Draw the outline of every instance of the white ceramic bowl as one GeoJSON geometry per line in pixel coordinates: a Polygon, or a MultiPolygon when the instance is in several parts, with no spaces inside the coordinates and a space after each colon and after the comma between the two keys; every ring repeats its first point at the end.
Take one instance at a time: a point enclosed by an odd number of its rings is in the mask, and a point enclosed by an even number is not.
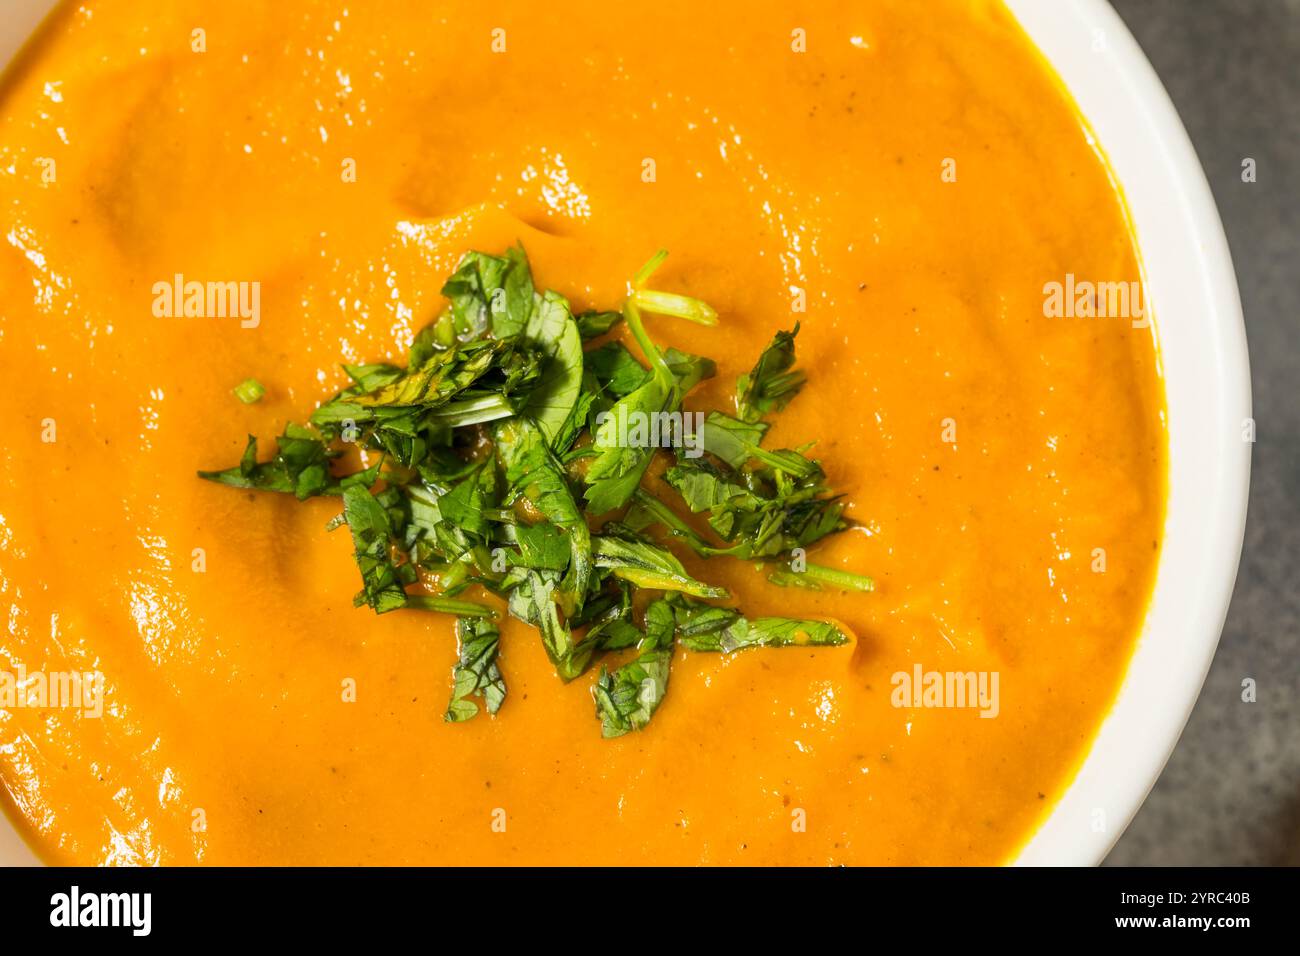
{"type": "Polygon", "coordinates": [[[1152,306],[1166,385],[1169,439],[1169,497],[1165,533],[1152,606],[1122,688],[1072,786],[1021,853],[1018,864],[1099,864],[1129,823],[1162,770],[1195,703],[1214,654],[1233,589],[1243,535],[1249,487],[1250,444],[1242,435],[1251,413],[1249,367],[1239,298],[1228,247],[1209,187],[1182,124],[1155,73],[1122,21],[1104,0],[1007,0],[1008,5],[1068,86],[1095,133],[1126,196],[1141,252],[1147,302],[1152,306]]]}
{"type": "MultiPolygon", "coordinates": [[[[1165,765],[1197,698],[1215,650],[1233,588],[1244,527],[1249,481],[1250,444],[1243,439],[1243,424],[1250,416],[1250,382],[1243,323],[1234,273],[1219,217],[1193,148],[1159,80],[1129,32],[1105,0],[1005,0],[1064,81],[1090,123],[1126,196],[1141,250],[1146,284],[1145,297],[1154,314],[1167,390],[1170,480],[1166,532],[1152,607],[1123,686],[1073,784],[1018,857],[1018,864],[1099,864],[1130,821],[1165,765]]],[[[55,0],[3,0],[8,8],[0,34],[0,63],[7,63],[55,0]]],[[[10,826],[0,818],[0,864],[32,863],[35,858],[10,826]]]]}

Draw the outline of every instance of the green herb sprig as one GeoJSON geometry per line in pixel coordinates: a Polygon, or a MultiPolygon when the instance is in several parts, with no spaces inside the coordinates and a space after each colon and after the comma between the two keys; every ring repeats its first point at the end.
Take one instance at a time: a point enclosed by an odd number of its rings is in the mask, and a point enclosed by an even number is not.
{"type": "Polygon", "coordinates": [[[780,412],[803,388],[806,376],[794,366],[797,329],[779,332],[737,384],[734,415],[716,409],[705,417],[695,456],[678,447],[659,484],[646,479],[650,462],[666,450],[625,440],[632,423],[679,415],[692,388],[717,372],[712,360],[657,345],[646,329],[643,312],[716,326],[717,311],[691,296],[646,288],[667,254],[660,252],[635,276],[621,310],[573,314],[563,296],[537,290],[522,246],[498,256],[470,251],[441,290],[449,303],[440,315],[414,337],[406,364],[343,366],[353,384],[317,407],[306,425],[287,424],[270,459],[258,462],[257,439],[250,436],[238,465],[199,476],[228,486],[312,497],[339,496],[343,509],[328,527],[349,527],[362,586],[353,601],[377,611],[422,610],[456,615],[458,651],[446,720],[461,721],[499,710],[506,697],[495,608],[461,596],[473,586],[504,599],[508,613],[534,627],[560,678],[572,681],[605,656],[636,653],[612,671],[603,664],[592,690],[603,735],[610,738],[645,728],[664,699],[675,651],[728,654],[750,647],[835,646],[851,640],[834,622],[745,616],[733,607],[707,603],[730,598],[726,590],[695,578],[652,532],[656,529],[699,555],[761,562],[774,585],[862,592],[873,588],[870,577],[806,562],[806,548],[847,526],[842,498],[832,492],[810,447],[764,448],[768,416],[780,412]],[[651,487],[664,487],[708,527],[696,526],[651,487]],[[622,324],[642,358],[618,340],[603,340],[622,324]],[[362,462],[344,474],[343,462],[362,462]]]}

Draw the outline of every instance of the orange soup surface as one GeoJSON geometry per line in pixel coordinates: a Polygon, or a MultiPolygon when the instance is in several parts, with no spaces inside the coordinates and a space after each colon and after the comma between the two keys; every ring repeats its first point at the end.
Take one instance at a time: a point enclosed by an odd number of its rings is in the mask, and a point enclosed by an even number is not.
{"type": "Polygon", "coordinates": [[[1045,316],[1045,283],[1141,279],[1122,201],[1074,105],[1006,10],[990,0],[650,4],[418,2],[88,2],[62,6],[9,73],[0,94],[0,368],[10,396],[0,468],[0,671],[103,673],[102,708],[0,708],[0,780],[6,809],[46,861],[84,864],[993,864],[1011,859],[1068,785],[1119,687],[1145,615],[1159,552],[1165,489],[1163,394],[1152,332],[1125,319],[1045,316]],[[249,433],[269,439],[348,383],[340,364],[404,359],[414,333],[443,308],[440,287],[466,249],[499,252],[522,241],[539,281],[582,309],[619,307],[630,275],[659,247],[672,253],[654,283],[707,300],[721,315],[715,329],[650,315],[655,339],[717,360],[718,375],[691,394],[690,407],[730,409],[736,381],[776,330],[794,327],[807,386],[773,422],[771,447],[814,446],[833,487],[845,493],[854,527],[811,548],[810,560],[873,575],[874,594],[777,588],[751,563],[682,557],[695,574],[733,590],[748,614],[836,618],[855,634],[852,646],[676,655],[667,699],[646,730],[605,741],[590,696],[594,672],[562,684],[531,627],[503,621],[501,663],[510,693],[497,716],[444,722],[456,649],[451,617],[412,610],[378,616],[350,602],[360,584],[347,531],[327,532],[339,502],[233,490],[196,479],[195,470],[234,465],[249,433]],[[153,286],[176,279],[259,283],[258,319],[155,316],[153,286]],[[895,691],[916,670],[997,675],[997,708],[926,706],[895,691]],[[249,376],[268,386],[262,401],[244,406],[230,392],[249,376]]]}

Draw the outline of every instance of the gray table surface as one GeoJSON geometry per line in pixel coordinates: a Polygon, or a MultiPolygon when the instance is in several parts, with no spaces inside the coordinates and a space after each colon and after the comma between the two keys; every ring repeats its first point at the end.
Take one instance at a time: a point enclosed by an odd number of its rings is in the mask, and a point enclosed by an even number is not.
{"type": "Polygon", "coordinates": [[[1107,860],[1107,865],[1300,865],[1300,621],[1300,395],[1300,123],[1300,0],[1112,0],[1164,82],[1192,138],[1218,203],[1235,264],[1247,326],[1257,429],[1248,520],[1239,576],[1219,651],[1192,717],[1158,784],[1107,860]],[[1257,183],[1241,183],[1241,163],[1246,156],[1257,161],[1257,183]],[[1241,682],[1246,676],[1257,680],[1257,703],[1241,702],[1241,682]]]}

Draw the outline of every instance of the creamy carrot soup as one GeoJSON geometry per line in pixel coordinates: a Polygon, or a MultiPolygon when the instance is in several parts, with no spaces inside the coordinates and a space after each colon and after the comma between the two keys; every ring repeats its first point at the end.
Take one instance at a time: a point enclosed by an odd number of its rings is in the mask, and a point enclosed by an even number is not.
{"type": "MultiPolygon", "coordinates": [[[[1079,282],[1139,283],[1140,267],[1120,196],[1076,108],[1007,12],[995,1],[794,3],[504,4],[310,1],[273,4],[158,2],[66,4],[8,73],[0,98],[0,363],[10,396],[0,481],[0,775],[10,816],[49,863],[280,864],[946,864],[1008,861],[1064,792],[1115,696],[1143,621],[1160,547],[1165,488],[1163,394],[1150,320],[1075,308],[1079,282]],[[458,649],[454,616],[404,608],[380,615],[351,601],[361,582],[348,529],[327,531],[341,500],[222,487],[195,474],[236,465],[251,434],[267,459],[281,431],[351,384],[341,365],[407,361],[414,335],[446,309],[442,286],[471,249],[494,254],[525,248],[537,289],[555,289],[575,312],[619,309],[642,262],[668,249],[651,284],[716,309],[716,326],[645,312],[653,341],[715,360],[716,373],[689,392],[684,408],[736,413],[736,383],[778,331],[794,329],[803,387],[769,422],[763,448],[796,449],[819,462],[847,526],[807,547],[808,562],[874,578],[875,590],[777,585],[769,563],[701,555],[660,533],[655,540],[747,614],[832,622],[846,642],[703,654],[675,644],[667,693],[648,725],[603,735],[592,687],[635,652],[623,649],[564,683],[536,630],[480,586],[458,594],[500,612],[499,668],[509,692],[496,712],[447,721],[458,649]],[[184,307],[190,282],[232,284],[224,316],[184,307]]],[[[620,341],[640,357],[626,321],[585,347],[620,341]]]]}

